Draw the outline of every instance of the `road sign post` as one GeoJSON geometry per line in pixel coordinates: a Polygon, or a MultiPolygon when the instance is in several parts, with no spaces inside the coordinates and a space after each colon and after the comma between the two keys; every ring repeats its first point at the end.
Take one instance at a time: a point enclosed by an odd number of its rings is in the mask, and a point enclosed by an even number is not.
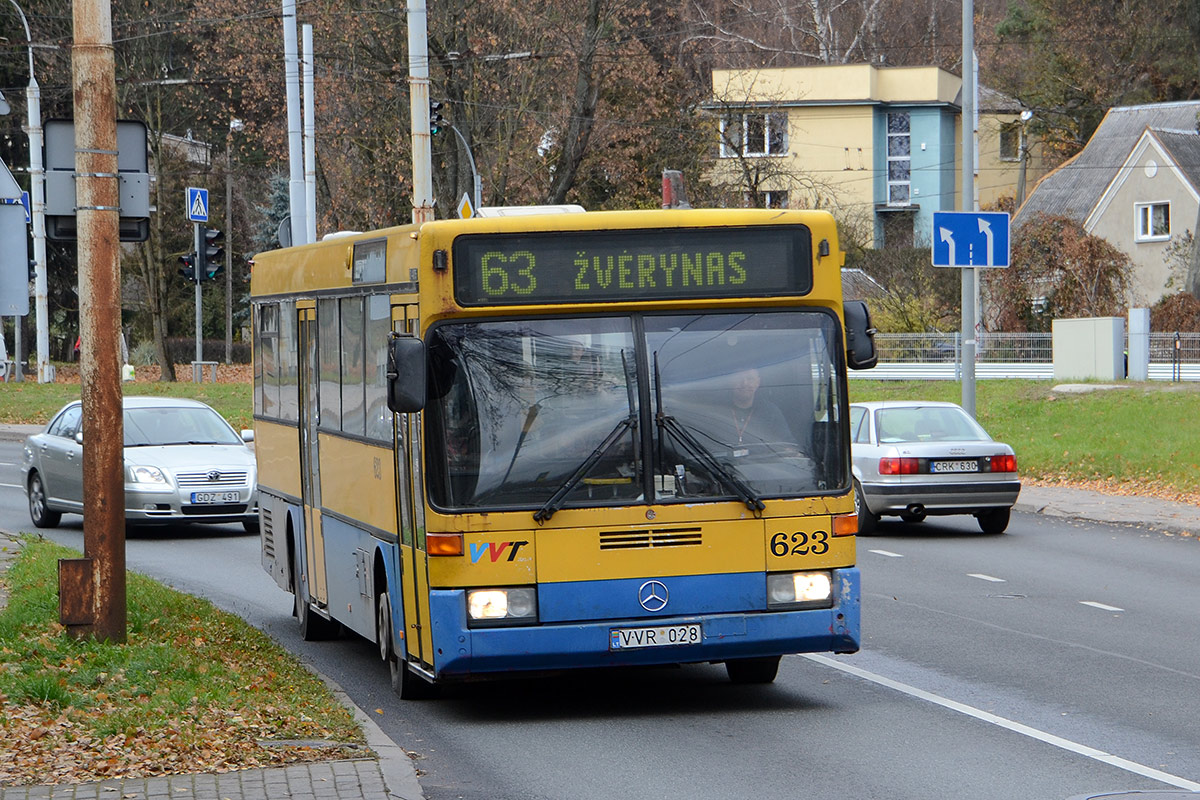
{"type": "Polygon", "coordinates": [[[195,320],[195,355],[193,367],[193,376],[195,383],[200,381],[195,365],[203,361],[202,342],[202,283],[201,264],[204,245],[202,229],[209,216],[209,198],[207,189],[195,187],[186,187],[186,209],[188,220],[194,224],[193,240],[195,252],[197,253],[196,278],[194,286],[195,320]]]}
{"type": "MultiPolygon", "coordinates": [[[[934,267],[962,268],[962,331],[961,370],[963,385],[963,406],[971,416],[975,417],[975,389],[974,366],[976,350],[976,328],[975,309],[977,268],[1008,268],[1010,259],[1010,221],[1008,213],[959,211],[955,212],[934,212],[931,242],[931,262],[934,267]]],[[[964,172],[964,183],[969,173],[964,172]]]]}

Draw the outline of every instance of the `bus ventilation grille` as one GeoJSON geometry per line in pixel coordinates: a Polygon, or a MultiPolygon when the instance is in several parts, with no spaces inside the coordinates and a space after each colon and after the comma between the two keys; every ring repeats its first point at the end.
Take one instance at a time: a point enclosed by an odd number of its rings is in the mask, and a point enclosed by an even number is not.
{"type": "Polygon", "coordinates": [[[274,535],[272,515],[270,507],[266,505],[260,505],[260,517],[263,548],[264,556],[271,559],[275,557],[274,535]]]}
{"type": "Polygon", "coordinates": [[[600,550],[645,549],[667,547],[698,546],[703,544],[701,528],[680,528],[676,529],[643,530],[610,532],[601,532],[600,537],[600,550]]]}

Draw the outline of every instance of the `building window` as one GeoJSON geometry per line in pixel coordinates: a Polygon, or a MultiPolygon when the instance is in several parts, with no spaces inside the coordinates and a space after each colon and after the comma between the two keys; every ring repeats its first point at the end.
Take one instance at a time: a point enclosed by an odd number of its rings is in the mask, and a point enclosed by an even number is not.
{"type": "Polygon", "coordinates": [[[1170,205],[1167,201],[1162,203],[1137,204],[1135,208],[1136,224],[1136,240],[1143,241],[1165,240],[1170,238],[1170,205]]]}
{"type": "Polygon", "coordinates": [[[887,206],[910,206],[911,188],[911,154],[910,115],[905,112],[892,112],[887,114],[887,206]]]}
{"type": "Polygon", "coordinates": [[[788,209],[788,190],[777,191],[746,192],[744,196],[744,206],[750,208],[788,209]]]}
{"type": "Polygon", "coordinates": [[[1022,143],[1022,126],[1020,122],[1002,123],[1000,128],[999,151],[999,158],[1003,161],[1020,161],[1022,143]]]}
{"type": "Polygon", "coordinates": [[[720,126],[721,140],[720,152],[722,157],[781,155],[785,155],[787,150],[787,113],[776,112],[774,113],[753,113],[729,115],[722,118],[720,126]]]}

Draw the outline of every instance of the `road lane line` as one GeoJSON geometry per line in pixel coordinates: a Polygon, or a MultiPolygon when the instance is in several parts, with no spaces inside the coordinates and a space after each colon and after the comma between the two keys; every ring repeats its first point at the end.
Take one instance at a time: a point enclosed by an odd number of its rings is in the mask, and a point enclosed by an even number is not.
{"type": "Polygon", "coordinates": [[[1200,791],[1200,783],[1161,771],[1061,737],[947,698],[819,654],[800,654],[805,658],[815,662],[956,712],[1123,770],[1173,786],[1192,791],[1200,791]]]}
{"type": "Polygon", "coordinates": [[[885,550],[877,549],[873,549],[868,551],[873,553],[887,557],[896,558],[903,558],[904,556],[900,554],[885,550]]]}
{"type": "Polygon", "coordinates": [[[999,583],[1002,582],[1006,582],[1006,579],[999,578],[979,573],[968,573],[968,577],[972,577],[986,581],[999,583]]]}
{"type": "Polygon", "coordinates": [[[1123,612],[1125,609],[1093,601],[1080,601],[1080,604],[1107,611],[1116,612],[1123,612]]]}

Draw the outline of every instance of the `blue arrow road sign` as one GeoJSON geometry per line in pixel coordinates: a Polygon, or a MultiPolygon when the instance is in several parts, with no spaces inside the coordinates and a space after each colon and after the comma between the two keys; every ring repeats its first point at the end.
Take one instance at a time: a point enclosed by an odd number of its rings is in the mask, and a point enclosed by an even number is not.
{"type": "Polygon", "coordinates": [[[1008,267],[1010,255],[1009,214],[993,212],[933,212],[932,261],[933,266],[954,267],[1008,267]]]}
{"type": "Polygon", "coordinates": [[[194,222],[207,222],[209,214],[208,211],[208,190],[203,188],[187,187],[187,208],[188,220],[194,222]]]}

